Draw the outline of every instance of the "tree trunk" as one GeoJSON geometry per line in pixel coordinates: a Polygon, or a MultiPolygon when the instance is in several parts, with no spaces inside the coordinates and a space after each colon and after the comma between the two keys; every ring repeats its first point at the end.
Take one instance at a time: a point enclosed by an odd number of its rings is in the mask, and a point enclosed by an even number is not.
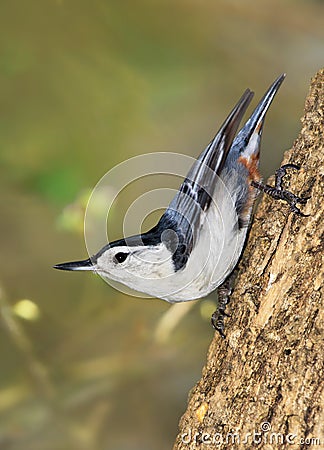
{"type": "Polygon", "coordinates": [[[319,442],[324,445],[323,350],[323,306],[322,302],[323,264],[324,185],[323,177],[324,103],[324,68],[314,77],[305,105],[305,113],[302,123],[303,127],[292,149],[286,152],[283,163],[289,162],[302,166],[300,171],[291,170],[284,180],[291,191],[304,197],[312,197],[301,210],[310,217],[300,217],[290,212],[288,206],[265,196],[257,211],[242,261],[234,292],[227,310],[231,317],[225,320],[225,341],[216,333],[208,351],[207,361],[201,379],[191,392],[187,409],[181,420],[174,450],[213,448],[285,448],[294,449],[312,445],[320,449],[319,442]]]}

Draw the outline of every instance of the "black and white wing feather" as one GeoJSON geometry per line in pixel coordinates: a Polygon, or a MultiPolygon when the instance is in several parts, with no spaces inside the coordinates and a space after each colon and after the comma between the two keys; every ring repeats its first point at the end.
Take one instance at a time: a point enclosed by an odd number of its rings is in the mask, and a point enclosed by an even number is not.
{"type": "Polygon", "coordinates": [[[168,227],[178,232],[179,245],[177,250],[173,255],[176,271],[185,265],[199,234],[203,217],[210,205],[218,174],[223,166],[242,118],[253,97],[253,92],[247,89],[229,115],[214,138],[200,155],[191,168],[186,178],[180,187],[178,192],[161,218],[158,226],[165,229],[168,227]]]}

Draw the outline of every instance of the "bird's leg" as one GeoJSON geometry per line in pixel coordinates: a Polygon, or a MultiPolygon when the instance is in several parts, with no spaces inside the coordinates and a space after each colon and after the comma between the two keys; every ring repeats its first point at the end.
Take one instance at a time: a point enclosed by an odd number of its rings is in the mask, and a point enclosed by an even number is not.
{"type": "Polygon", "coordinates": [[[225,338],[224,329],[224,318],[229,316],[225,311],[226,307],[230,300],[230,298],[233,288],[234,281],[237,275],[237,271],[235,268],[230,275],[226,279],[217,289],[218,301],[217,310],[212,314],[211,321],[213,328],[218,331],[222,338],[225,338]]]}
{"type": "Polygon", "coordinates": [[[291,211],[298,215],[306,217],[309,216],[301,212],[299,208],[295,205],[298,203],[301,204],[305,204],[310,197],[304,198],[298,196],[283,188],[283,179],[286,174],[288,168],[299,170],[301,168],[294,164],[286,164],[276,170],[275,175],[275,187],[265,184],[261,182],[252,181],[251,185],[264,192],[273,198],[277,200],[281,200],[285,201],[289,204],[291,211]]]}

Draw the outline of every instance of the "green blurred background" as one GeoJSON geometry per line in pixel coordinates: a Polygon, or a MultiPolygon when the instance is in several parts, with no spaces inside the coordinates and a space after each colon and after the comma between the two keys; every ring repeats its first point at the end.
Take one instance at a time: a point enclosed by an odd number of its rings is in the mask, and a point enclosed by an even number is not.
{"type": "MultiPolygon", "coordinates": [[[[209,315],[214,305],[213,297],[194,303],[189,308],[169,310],[169,306],[160,300],[144,300],[128,297],[111,288],[98,277],[54,271],[51,266],[58,262],[86,257],[82,228],[83,214],[88,194],[105,172],[131,156],[154,151],[174,151],[194,156],[203,148],[246,87],[255,90],[257,101],[277,75],[286,71],[287,77],[268,115],[263,139],[262,170],[266,177],[279,165],[284,150],[290,147],[297,134],[310,79],[323,64],[324,49],[323,2],[307,0],[246,0],[99,1],[71,0],[3,0],[1,4],[0,81],[0,193],[1,299],[0,448],[14,450],[108,449],[157,450],[170,448],[177,431],[177,422],[186,406],[187,394],[199,377],[213,332],[209,323],[209,315]]],[[[115,209],[108,224],[114,238],[121,236],[121,217],[115,209]]]]}

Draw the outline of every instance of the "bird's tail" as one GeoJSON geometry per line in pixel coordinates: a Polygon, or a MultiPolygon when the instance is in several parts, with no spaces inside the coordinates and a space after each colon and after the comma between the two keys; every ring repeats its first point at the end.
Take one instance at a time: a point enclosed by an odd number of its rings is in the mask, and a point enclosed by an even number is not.
{"type": "Polygon", "coordinates": [[[265,117],[268,110],[274,97],[285,77],[285,73],[274,81],[258,104],[248,120],[235,138],[232,145],[225,163],[222,175],[232,195],[239,221],[240,226],[247,226],[250,221],[253,203],[256,197],[256,189],[251,186],[251,181],[260,181],[261,177],[259,171],[259,162],[261,138],[265,117]]]}
{"type": "Polygon", "coordinates": [[[265,117],[274,97],[276,94],[285,77],[285,74],[283,74],[277,78],[269,88],[258,104],[248,120],[238,134],[233,143],[232,147],[236,154],[240,163],[244,165],[249,171],[251,180],[259,179],[260,177],[258,170],[261,138],[265,117]]]}

